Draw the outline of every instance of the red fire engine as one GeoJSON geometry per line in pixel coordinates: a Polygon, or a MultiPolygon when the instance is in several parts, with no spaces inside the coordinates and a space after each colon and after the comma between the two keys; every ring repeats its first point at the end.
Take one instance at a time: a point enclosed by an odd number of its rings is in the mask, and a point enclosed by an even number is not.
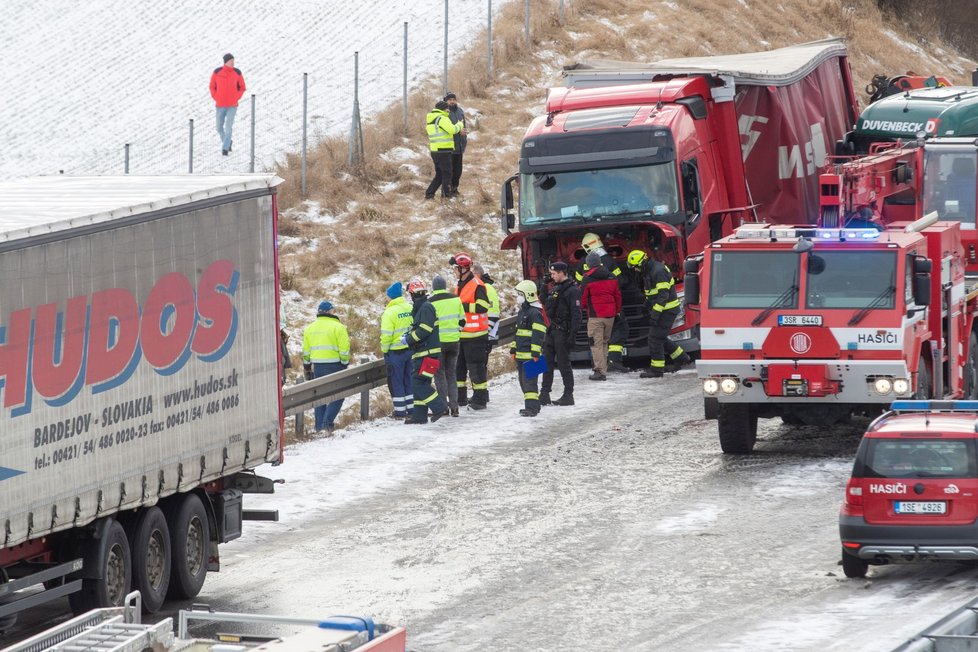
{"type": "Polygon", "coordinates": [[[686,300],[690,308],[700,311],[702,356],[696,367],[703,384],[706,418],[718,420],[721,449],[727,453],[751,453],[756,439],[758,418],[780,417],[787,424],[831,425],[854,414],[877,415],[895,398],[975,398],[978,385],[978,338],[972,330],[978,297],[975,281],[965,277],[966,252],[961,240],[961,222],[939,222],[933,212],[923,219],[887,228],[836,228],[750,224],[707,246],[703,255],[686,260],[686,300]]]}

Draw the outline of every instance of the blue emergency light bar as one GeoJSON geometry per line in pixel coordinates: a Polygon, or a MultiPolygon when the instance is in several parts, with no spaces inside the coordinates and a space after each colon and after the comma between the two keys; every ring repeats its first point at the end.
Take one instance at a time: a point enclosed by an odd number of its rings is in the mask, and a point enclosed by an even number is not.
{"type": "Polygon", "coordinates": [[[746,225],[736,230],[736,238],[741,239],[768,239],[772,240],[785,239],[809,238],[827,242],[843,242],[849,240],[876,240],[882,232],[875,228],[828,229],[809,227],[787,227],[781,228],[768,225],[746,225]]]}
{"type": "Polygon", "coordinates": [[[900,400],[891,403],[890,408],[892,411],[903,412],[944,412],[949,411],[972,412],[978,412],[978,400],[900,400]]]}

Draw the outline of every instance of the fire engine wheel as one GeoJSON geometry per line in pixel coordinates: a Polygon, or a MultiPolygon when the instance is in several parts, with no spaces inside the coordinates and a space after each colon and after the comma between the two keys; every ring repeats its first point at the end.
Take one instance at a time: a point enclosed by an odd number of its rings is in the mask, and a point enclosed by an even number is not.
{"type": "Polygon", "coordinates": [[[132,583],[132,572],[130,547],[124,528],[115,519],[109,519],[108,523],[100,527],[101,535],[84,540],[81,544],[85,574],[95,575],[83,579],[81,590],[70,595],[69,600],[73,612],[77,615],[95,608],[122,606],[132,583]]]}
{"type": "Polygon", "coordinates": [[[916,384],[914,398],[921,399],[928,399],[932,398],[932,388],[933,386],[929,370],[926,362],[926,358],[922,355],[918,363],[917,381],[916,384]]]}
{"type": "Polygon", "coordinates": [[[142,512],[135,526],[130,543],[132,550],[132,573],[133,577],[132,588],[141,592],[143,610],[147,613],[155,613],[161,608],[166,597],[170,581],[171,565],[171,538],[165,517],[160,509],[154,506],[142,512]]]}
{"type": "Polygon", "coordinates": [[[203,585],[207,572],[210,536],[208,519],[201,499],[195,494],[191,493],[177,498],[171,505],[167,520],[169,524],[172,546],[172,565],[170,576],[168,597],[176,599],[188,599],[196,597],[203,585]]]}
{"type": "Polygon", "coordinates": [[[844,575],[848,578],[864,578],[868,570],[868,562],[851,554],[844,548],[842,550],[842,563],[844,575]]]}
{"type": "Polygon", "coordinates": [[[749,405],[735,404],[721,404],[719,408],[718,421],[719,438],[722,451],[728,454],[748,454],[752,452],[756,441],[758,417],[749,405]]]}
{"type": "Polygon", "coordinates": [[[971,333],[969,339],[968,360],[964,372],[964,394],[965,398],[974,399],[978,399],[978,337],[975,333],[971,333]]]}

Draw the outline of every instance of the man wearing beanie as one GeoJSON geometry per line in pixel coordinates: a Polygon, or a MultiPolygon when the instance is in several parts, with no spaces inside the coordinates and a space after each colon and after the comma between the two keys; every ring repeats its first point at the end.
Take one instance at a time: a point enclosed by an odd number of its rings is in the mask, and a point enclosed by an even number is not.
{"type": "Polygon", "coordinates": [[[438,322],[441,346],[442,364],[435,375],[435,385],[438,392],[448,404],[451,416],[459,417],[458,390],[454,375],[457,364],[460,344],[460,331],[465,322],[463,305],[458,296],[447,291],[447,283],[443,277],[436,275],[432,281],[432,293],[428,299],[435,310],[438,322]]]}
{"type": "MultiPolygon", "coordinates": [[[[459,133],[454,136],[454,148],[452,156],[452,175],[451,190],[452,196],[459,196],[458,188],[463,166],[463,156],[467,143],[467,137],[466,132],[459,133]]],[[[463,108],[458,105],[456,93],[449,91],[443,99],[448,105],[448,111],[449,117],[452,123],[461,123],[464,131],[466,125],[463,108]]]]}
{"type": "Polygon", "coordinates": [[[217,131],[222,141],[222,155],[227,156],[232,146],[232,128],[239,100],[244,94],[246,87],[241,71],[234,66],[234,57],[230,52],[223,56],[224,66],[215,69],[212,75],[210,83],[210,93],[216,104],[217,131]]]}
{"type": "MultiPolygon", "coordinates": [[[[346,328],[332,312],[334,307],[330,301],[322,300],[317,308],[317,319],[303,330],[303,359],[304,373],[307,380],[324,376],[346,369],[349,363],[350,345],[348,332],[346,328]]],[[[315,406],[315,431],[331,434],[335,427],[335,420],[344,402],[342,398],[325,405],[315,406]]]]}
{"type": "Polygon", "coordinates": [[[587,330],[591,349],[593,372],[589,379],[596,381],[606,380],[608,369],[608,346],[615,320],[622,307],[622,298],[618,282],[612,273],[603,266],[600,253],[593,251],[586,255],[583,277],[580,283],[581,291],[581,302],[588,315],[587,330]]]}
{"type": "Polygon", "coordinates": [[[385,292],[389,301],[381,317],[380,336],[380,345],[386,366],[388,386],[393,402],[393,417],[399,419],[408,418],[413,407],[413,395],[411,387],[411,354],[404,339],[412,324],[412,313],[411,306],[403,296],[403,284],[398,281],[391,284],[385,292]]]}
{"type": "Polygon", "coordinates": [[[452,155],[454,151],[454,138],[456,134],[467,134],[461,122],[453,123],[449,117],[447,101],[437,101],[433,110],[426,115],[426,131],[428,136],[430,154],[435,167],[435,175],[425,193],[425,199],[433,199],[438,188],[442,188],[442,199],[451,198],[452,168],[452,155]]]}

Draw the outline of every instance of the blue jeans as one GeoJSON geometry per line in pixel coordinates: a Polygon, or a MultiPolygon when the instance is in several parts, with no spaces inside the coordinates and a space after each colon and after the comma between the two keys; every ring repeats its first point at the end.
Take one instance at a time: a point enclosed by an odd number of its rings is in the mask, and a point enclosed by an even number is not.
{"type": "MultiPolygon", "coordinates": [[[[345,400],[341,398],[328,404],[315,407],[315,429],[319,431],[327,428],[332,429],[335,427],[335,420],[345,400]]],[[[347,365],[337,362],[331,363],[313,363],[313,369],[314,377],[317,378],[331,374],[345,369],[347,365]]]]}
{"type": "Polygon", "coordinates": [[[222,150],[230,150],[232,141],[232,129],[237,107],[218,107],[216,110],[216,121],[217,131],[222,141],[222,150]]]}

